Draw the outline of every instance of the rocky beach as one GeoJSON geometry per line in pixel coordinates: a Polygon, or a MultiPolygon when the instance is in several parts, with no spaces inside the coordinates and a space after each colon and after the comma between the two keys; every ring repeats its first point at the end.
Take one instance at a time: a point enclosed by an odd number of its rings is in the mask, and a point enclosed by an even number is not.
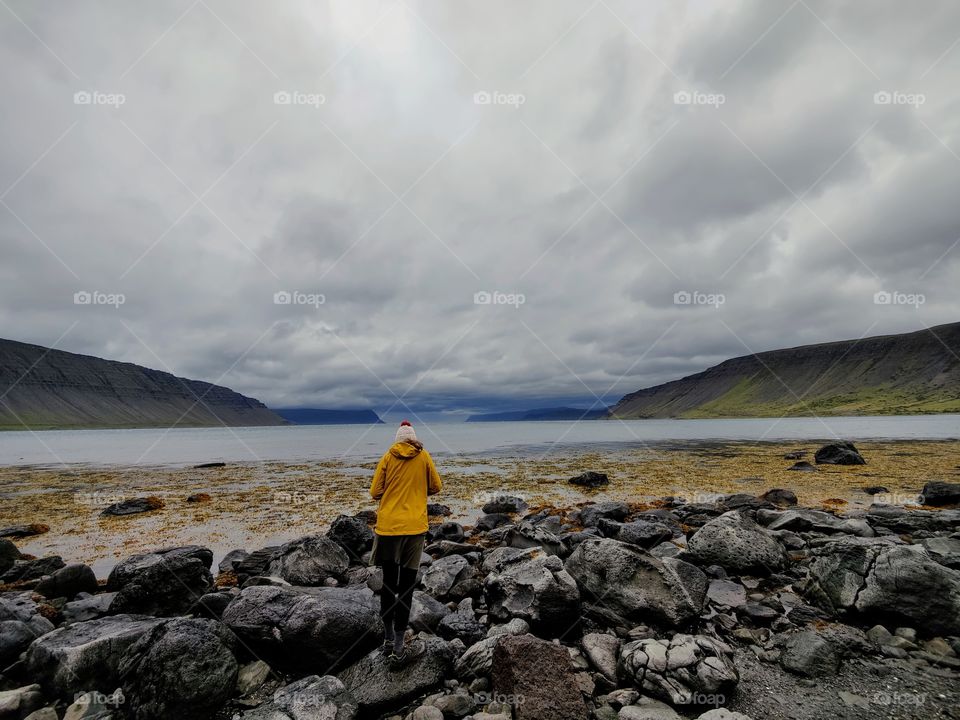
{"type": "MultiPolygon", "coordinates": [[[[268,720],[387,718],[394,720],[677,719],[960,718],[960,483],[930,480],[907,487],[883,469],[896,458],[918,470],[906,449],[837,443],[807,451],[768,445],[741,446],[740,466],[753,467],[757,447],[792,483],[772,483],[756,475],[722,493],[721,479],[710,475],[736,452],[701,449],[706,483],[687,479],[688,494],[640,495],[618,464],[580,456],[575,464],[596,463],[588,470],[550,481],[552,493],[498,491],[484,475],[430,507],[431,525],[415,596],[410,638],[422,651],[401,668],[388,663],[380,651],[379,572],[368,564],[375,512],[368,507],[333,515],[321,531],[280,539],[270,532],[221,554],[200,543],[158,543],[125,556],[104,572],[74,558],[20,550],[56,532],[33,514],[4,529],[0,547],[0,664],[0,719],[238,718],[268,720]],[[855,485],[864,502],[845,501],[855,485]]],[[[140,524],[175,512],[144,495],[98,511],[108,523],[140,524]]],[[[208,494],[194,491],[190,506],[216,508],[223,499],[211,483],[208,494]]],[[[227,474],[230,467],[192,470],[227,474]]],[[[932,444],[949,456],[950,443],[932,444]]]]}

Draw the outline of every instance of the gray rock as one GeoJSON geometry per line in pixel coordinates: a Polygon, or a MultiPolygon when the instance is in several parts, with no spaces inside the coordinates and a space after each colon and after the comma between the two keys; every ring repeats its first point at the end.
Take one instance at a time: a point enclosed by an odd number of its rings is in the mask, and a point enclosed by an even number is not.
{"type": "Polygon", "coordinates": [[[763,493],[760,497],[762,499],[779,506],[796,506],[798,501],[796,495],[792,490],[778,488],[774,488],[763,493]]]}
{"type": "Polygon", "coordinates": [[[350,561],[348,554],[341,546],[326,536],[307,536],[284,544],[274,555],[267,568],[269,574],[277,576],[294,585],[307,586],[321,586],[329,579],[343,580],[350,561]]]}
{"type": "Polygon", "coordinates": [[[357,562],[364,553],[371,548],[374,538],[374,534],[372,530],[364,519],[345,515],[340,515],[333,521],[327,534],[328,537],[342,547],[352,561],[357,562]]]}
{"type": "Polygon", "coordinates": [[[333,676],[322,676],[312,675],[299,679],[276,691],[271,700],[252,711],[244,713],[244,720],[353,720],[357,716],[358,706],[356,701],[340,680],[333,676]]]}
{"type": "Polygon", "coordinates": [[[166,548],[147,553],[130,556],[117,564],[109,574],[107,582],[107,591],[117,591],[140,575],[144,570],[167,559],[178,557],[197,558],[208,570],[212,566],[213,554],[210,549],[195,545],[190,545],[171,548],[166,548]]]}
{"type": "Polygon", "coordinates": [[[511,547],[523,549],[530,548],[540,548],[552,555],[560,555],[563,551],[564,547],[560,537],[550,531],[542,525],[537,525],[527,522],[523,522],[519,526],[510,528],[506,535],[505,544],[511,547]]]}
{"type": "Polygon", "coordinates": [[[52,574],[41,579],[35,588],[37,592],[48,598],[64,597],[69,599],[75,597],[79,592],[94,593],[98,590],[97,580],[93,571],[89,566],[82,564],[72,564],[56,570],[52,574]]]}
{"type": "Polygon", "coordinates": [[[939,481],[932,481],[925,484],[921,492],[923,499],[922,504],[930,506],[939,506],[960,504],[960,483],[951,483],[939,481]]]}
{"type": "Polygon", "coordinates": [[[218,570],[221,572],[235,572],[238,564],[250,556],[248,551],[241,549],[236,549],[227,553],[218,564],[218,570]]]}
{"type": "Polygon", "coordinates": [[[33,580],[38,580],[44,576],[49,575],[66,566],[60,556],[49,556],[41,558],[16,560],[12,566],[0,577],[0,582],[9,583],[33,580]]]}
{"type": "Polygon", "coordinates": [[[812,531],[827,534],[850,534],[862,537],[873,537],[875,533],[868,523],[862,519],[843,519],[826,512],[803,508],[796,508],[781,512],[770,512],[758,514],[758,520],[766,522],[768,531],[784,531],[807,532],[812,531]]]}
{"type": "Polygon", "coordinates": [[[960,570],[960,538],[956,537],[938,537],[925,539],[921,543],[930,557],[945,566],[956,570],[960,570]]]}
{"type": "Polygon", "coordinates": [[[22,559],[22,555],[16,545],[11,541],[5,538],[0,538],[0,575],[4,574],[8,570],[14,565],[16,561],[22,559]]]}
{"type": "Polygon", "coordinates": [[[16,661],[20,655],[36,638],[38,634],[28,623],[20,620],[5,620],[0,622],[0,667],[4,668],[16,661]]]}
{"type": "Polygon", "coordinates": [[[179,720],[184,717],[208,718],[221,708],[232,695],[237,683],[238,665],[233,650],[237,639],[225,626],[214,620],[194,618],[176,618],[157,624],[126,649],[119,666],[120,684],[125,699],[123,713],[133,720],[179,720]]]}
{"type": "Polygon", "coordinates": [[[711,579],[707,592],[707,595],[710,601],[721,607],[736,608],[743,607],[746,603],[746,589],[739,583],[733,581],[721,579],[711,579]]]}
{"type": "Polygon", "coordinates": [[[814,631],[804,630],[790,635],[786,638],[780,660],[782,666],[791,672],[809,677],[816,677],[834,674],[839,667],[840,661],[838,655],[829,641],[814,631]]]}
{"type": "Polygon", "coordinates": [[[673,537],[673,532],[669,527],[659,522],[642,519],[620,525],[615,538],[621,541],[636,545],[645,549],[649,549],[656,545],[673,537]]]}
{"type": "Polygon", "coordinates": [[[618,665],[618,675],[622,680],[633,683],[642,691],[656,698],[678,705],[689,705],[696,695],[728,695],[740,680],[732,659],[732,650],[718,640],[702,635],[688,635],[677,633],[670,641],[651,638],[632,641],[625,644],[621,650],[618,665]]]}
{"type": "Polygon", "coordinates": [[[621,642],[616,636],[603,633],[589,633],[582,636],[581,643],[584,653],[595,668],[608,679],[612,682],[616,682],[617,661],[621,642]]]}
{"type": "Polygon", "coordinates": [[[25,720],[59,720],[59,717],[54,707],[44,707],[32,712],[23,719],[25,720]]]}
{"type": "Polygon", "coordinates": [[[474,611],[472,598],[465,598],[459,604],[457,610],[444,616],[437,625],[437,634],[448,640],[459,638],[466,646],[470,646],[484,637],[486,633],[486,629],[477,619],[474,611]]]}
{"type": "Polygon", "coordinates": [[[241,696],[247,695],[259,689],[268,678],[272,671],[268,664],[261,660],[256,660],[243,665],[238,669],[236,689],[237,694],[241,696]]]}
{"type": "Polygon", "coordinates": [[[500,495],[498,494],[483,505],[482,510],[485,513],[517,513],[522,512],[528,508],[526,501],[521,497],[509,495],[500,495]]]}
{"type": "Polygon", "coordinates": [[[363,657],[339,673],[339,678],[357,702],[362,713],[384,712],[401,706],[406,702],[440,685],[453,667],[454,655],[450,646],[439,637],[419,636],[418,640],[424,643],[424,651],[402,667],[396,668],[389,666],[383,654],[377,649],[363,657]]]}
{"type": "Polygon", "coordinates": [[[158,616],[180,615],[189,611],[197,599],[213,587],[213,577],[201,559],[185,555],[159,555],[155,561],[145,562],[131,572],[112,600],[109,609],[111,613],[136,613],[158,616]]]}
{"type": "Polygon", "coordinates": [[[300,670],[319,670],[328,672],[349,663],[380,643],[384,627],[379,618],[378,605],[372,593],[367,588],[308,588],[310,594],[295,589],[272,586],[254,586],[243,589],[238,597],[231,602],[223,613],[223,622],[259,656],[274,666],[300,670]]]}
{"type": "Polygon", "coordinates": [[[0,718],[14,720],[18,718],[22,718],[43,706],[44,700],[40,687],[37,683],[17,688],[0,692],[0,718]]]}
{"type": "Polygon", "coordinates": [[[437,599],[445,599],[451,596],[453,589],[460,583],[474,576],[474,569],[463,555],[451,555],[436,559],[424,573],[421,581],[425,592],[437,599]]]}
{"type": "Polygon", "coordinates": [[[608,476],[604,473],[592,471],[588,471],[569,479],[568,482],[574,485],[591,488],[597,488],[609,484],[608,476]]]}
{"type": "Polygon", "coordinates": [[[751,717],[742,713],[731,711],[724,708],[715,708],[700,715],[696,720],[752,720],[751,717]]]}
{"type": "Polygon", "coordinates": [[[576,581],[584,597],[593,599],[596,604],[591,608],[592,612],[618,623],[652,620],[675,626],[687,624],[695,619],[703,609],[708,585],[707,578],[699,568],[675,558],[657,558],[632,545],[609,539],[586,540],[568,558],[565,565],[567,571],[576,581]]]}
{"type": "Polygon", "coordinates": [[[579,511],[580,521],[584,527],[596,527],[600,519],[611,519],[617,521],[621,521],[625,520],[629,513],[629,509],[626,503],[617,501],[602,501],[586,506],[579,511]]]}
{"type": "Polygon", "coordinates": [[[123,516],[148,512],[155,510],[162,509],[164,506],[163,502],[154,497],[144,497],[140,498],[134,498],[109,505],[99,514],[102,516],[123,516]]]}
{"type": "Polygon", "coordinates": [[[946,532],[950,533],[955,532],[960,523],[960,510],[946,509],[937,511],[929,510],[908,510],[901,506],[878,503],[873,503],[867,511],[866,518],[872,526],[885,528],[899,534],[909,534],[915,537],[929,537],[936,533],[946,532]]]}
{"type": "Polygon", "coordinates": [[[649,697],[641,696],[634,705],[627,705],[621,708],[617,716],[619,720],[684,720],[681,716],[667,704],[649,697]]]}
{"type": "Polygon", "coordinates": [[[867,463],[853,444],[848,441],[839,441],[837,442],[828,444],[817,450],[814,457],[817,464],[854,465],[863,465],[867,463]]]}
{"type": "Polygon", "coordinates": [[[450,609],[443,603],[424,592],[417,590],[413,594],[411,606],[410,627],[414,630],[436,634],[438,625],[442,619],[451,613],[450,609]]]}
{"type": "Polygon", "coordinates": [[[499,563],[497,568],[488,574],[483,585],[483,591],[490,616],[495,620],[506,621],[512,618],[521,618],[529,623],[534,632],[547,636],[562,636],[576,624],[579,618],[580,594],[575,580],[565,569],[562,561],[554,555],[546,555],[541,551],[514,556],[499,563]]]}
{"type": "Polygon", "coordinates": [[[475,525],[475,529],[479,531],[489,531],[502,526],[512,524],[513,520],[509,515],[502,513],[487,513],[479,517],[475,525]]]}
{"type": "Polygon", "coordinates": [[[737,574],[775,572],[786,566],[787,558],[785,550],[779,541],[747,517],[734,510],[708,522],[691,537],[688,543],[688,553],[703,565],[719,565],[729,572],[737,574]]]}
{"type": "Polygon", "coordinates": [[[127,615],[116,615],[61,627],[35,640],[28,648],[24,657],[25,669],[29,676],[36,679],[48,694],[68,700],[79,692],[94,690],[104,693],[112,693],[119,685],[119,665],[126,650],[163,621],[155,618],[127,615]]]}

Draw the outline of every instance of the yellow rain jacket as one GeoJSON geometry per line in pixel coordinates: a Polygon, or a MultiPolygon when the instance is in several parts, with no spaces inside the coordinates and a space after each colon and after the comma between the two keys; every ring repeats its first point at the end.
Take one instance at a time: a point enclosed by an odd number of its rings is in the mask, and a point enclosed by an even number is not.
{"type": "Polygon", "coordinates": [[[425,449],[407,442],[397,442],[387,451],[378,463],[370,489],[370,496],[379,503],[375,532],[382,536],[415,535],[427,532],[428,528],[426,496],[439,493],[442,488],[442,482],[431,457],[425,449]]]}

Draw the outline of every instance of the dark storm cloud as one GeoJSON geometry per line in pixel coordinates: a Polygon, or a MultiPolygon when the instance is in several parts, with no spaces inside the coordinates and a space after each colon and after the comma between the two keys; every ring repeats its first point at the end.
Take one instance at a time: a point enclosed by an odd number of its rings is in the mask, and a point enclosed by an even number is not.
{"type": "Polygon", "coordinates": [[[0,11],[0,130],[0,233],[3,336],[152,366],[225,384],[275,405],[359,406],[433,412],[499,410],[534,404],[587,404],[703,369],[729,356],[793,345],[907,330],[957,319],[958,242],[960,8],[949,2],[928,3],[922,12],[891,0],[867,5],[753,0],[736,3],[533,3],[358,2],[263,4],[249,2],[81,3],[56,8],[10,0],[0,11]],[[921,308],[876,305],[878,291],[923,293],[921,308]],[[83,290],[125,295],[121,306],[73,304],[73,293],[83,290]],[[678,293],[715,302],[677,303],[678,293]]]}

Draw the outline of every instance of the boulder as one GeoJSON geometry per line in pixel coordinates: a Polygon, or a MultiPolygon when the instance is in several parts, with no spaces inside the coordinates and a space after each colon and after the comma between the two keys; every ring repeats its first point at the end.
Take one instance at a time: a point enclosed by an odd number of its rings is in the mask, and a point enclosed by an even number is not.
{"type": "Polygon", "coordinates": [[[468,560],[463,555],[451,555],[437,559],[424,572],[421,581],[425,591],[436,599],[445,599],[451,596],[455,587],[460,583],[474,576],[475,570],[468,560]]]}
{"type": "Polygon", "coordinates": [[[0,575],[7,572],[14,565],[16,561],[22,559],[22,555],[16,545],[11,541],[4,538],[0,538],[0,575]]]}
{"type": "Polygon", "coordinates": [[[654,621],[674,626],[685,625],[696,619],[704,607],[708,583],[706,575],[696,566],[674,558],[657,558],[632,545],[609,539],[599,539],[582,542],[566,561],[565,568],[576,581],[583,595],[595,601],[592,612],[616,623],[654,621]]]}
{"type": "Polygon", "coordinates": [[[743,607],[747,603],[746,591],[745,587],[739,583],[725,579],[712,579],[709,584],[707,594],[709,600],[720,607],[733,608],[743,607]]]}
{"type": "Polygon", "coordinates": [[[26,622],[19,620],[2,620],[0,624],[0,667],[5,668],[17,660],[22,652],[26,649],[37,636],[37,632],[26,622]]]}
{"type": "Polygon", "coordinates": [[[483,513],[517,513],[522,512],[528,508],[526,501],[521,497],[509,495],[496,495],[482,506],[483,513]]]}
{"type": "Polygon", "coordinates": [[[236,549],[229,552],[222,558],[218,564],[218,570],[221,572],[236,572],[236,566],[251,554],[243,549],[236,549]]]}
{"type": "Polygon", "coordinates": [[[413,630],[436,634],[438,625],[442,619],[451,613],[450,607],[424,592],[415,589],[413,594],[409,624],[413,630]]]}
{"type": "Polygon", "coordinates": [[[502,637],[494,649],[492,680],[494,695],[523,699],[514,704],[513,713],[514,720],[587,720],[589,715],[573,672],[569,654],[563,647],[527,634],[502,637]]]}
{"type": "Polygon", "coordinates": [[[299,670],[321,670],[326,672],[348,663],[379,644],[384,633],[373,594],[368,588],[317,588],[314,594],[307,594],[290,588],[264,585],[245,588],[224,610],[222,620],[254,652],[275,666],[299,670]]]}
{"type": "Polygon", "coordinates": [[[363,554],[372,547],[374,533],[363,518],[340,515],[332,523],[327,535],[332,540],[342,547],[351,561],[358,562],[363,554]]]}
{"type": "Polygon", "coordinates": [[[109,612],[114,613],[137,613],[158,616],[182,615],[189,611],[197,599],[213,587],[213,577],[204,562],[193,556],[173,554],[156,556],[156,561],[145,562],[131,572],[117,592],[110,605],[109,612]]]}
{"type": "Polygon", "coordinates": [[[107,590],[116,591],[135,578],[146,568],[159,563],[165,559],[180,557],[194,558],[198,560],[208,569],[212,566],[213,554],[210,549],[195,545],[165,548],[148,553],[134,555],[127,558],[116,565],[109,574],[107,582],[107,590]]]}
{"type": "Polygon", "coordinates": [[[338,674],[346,689],[355,699],[362,714],[380,713],[400,707],[406,702],[442,684],[453,666],[454,656],[452,648],[443,640],[436,637],[422,636],[417,639],[424,644],[423,652],[415,656],[403,667],[391,667],[383,654],[377,649],[367,654],[338,674]]]}
{"type": "Polygon", "coordinates": [[[873,503],[868,510],[866,518],[872,526],[885,528],[899,534],[908,534],[918,537],[930,537],[937,533],[948,532],[955,532],[960,523],[960,510],[946,509],[937,511],[929,510],[908,510],[901,506],[877,503],[873,503]]]}
{"type": "Polygon", "coordinates": [[[798,501],[796,495],[792,490],[778,488],[774,488],[767,491],[760,496],[764,500],[778,506],[796,506],[798,501]]]}
{"type": "Polygon", "coordinates": [[[0,691],[0,718],[13,720],[17,720],[26,716],[44,705],[44,698],[39,685],[32,684],[8,690],[0,691]]]}
{"type": "Polygon", "coordinates": [[[583,527],[596,527],[600,518],[611,519],[617,521],[621,521],[625,520],[629,513],[629,509],[626,503],[617,501],[602,501],[585,506],[579,512],[579,516],[580,522],[583,527]]]}
{"type": "Polygon", "coordinates": [[[960,504],[960,483],[952,483],[937,481],[926,482],[921,492],[923,500],[922,504],[929,506],[934,506],[955,505],[960,504]]]}
{"type": "Polygon", "coordinates": [[[269,575],[277,576],[294,585],[307,586],[321,586],[329,579],[342,580],[349,566],[350,559],[346,551],[337,543],[325,536],[308,536],[283,544],[270,561],[267,570],[269,575]]]}
{"type": "Polygon", "coordinates": [[[722,703],[739,681],[739,676],[732,660],[732,649],[718,640],[704,635],[687,635],[678,633],[669,640],[650,638],[627,642],[621,650],[618,665],[618,674],[621,679],[634,684],[644,693],[676,705],[689,705],[696,699],[699,703],[710,704],[702,698],[711,696],[722,703]]]}
{"type": "Polygon", "coordinates": [[[783,667],[793,673],[810,677],[826,676],[835,674],[839,667],[840,662],[836,652],[830,642],[819,634],[811,630],[805,630],[788,635],[784,642],[784,647],[780,657],[780,662],[783,667]]]}
{"type": "Polygon", "coordinates": [[[838,442],[827,444],[816,451],[814,458],[817,464],[852,465],[863,465],[867,463],[851,441],[839,441],[838,442]]]}
{"type": "Polygon", "coordinates": [[[563,551],[563,543],[559,537],[541,525],[537,525],[527,522],[523,522],[519,526],[510,528],[505,539],[505,544],[511,547],[523,549],[530,548],[541,548],[546,552],[553,555],[560,555],[563,551]]]}
{"type": "Polygon", "coordinates": [[[18,538],[31,537],[36,535],[43,534],[49,531],[49,526],[41,523],[29,523],[10,526],[0,529],[0,538],[18,538]]]}
{"type": "Polygon", "coordinates": [[[25,670],[29,676],[36,679],[48,694],[65,699],[73,699],[74,694],[89,690],[110,693],[119,686],[119,668],[122,657],[126,650],[164,620],[132,615],[116,615],[63,626],[38,638],[28,647],[24,657],[25,670]]]}
{"type": "Polygon", "coordinates": [[[450,507],[446,505],[438,503],[427,503],[427,512],[429,517],[437,517],[448,516],[452,514],[450,507]]]}
{"type": "Polygon", "coordinates": [[[903,545],[884,538],[873,539],[845,537],[828,542],[815,550],[816,554],[810,565],[811,582],[807,590],[809,596],[817,603],[836,614],[854,614],[863,616],[868,622],[889,620],[919,628],[931,635],[960,635],[960,572],[941,565],[920,545],[903,545]]]}
{"type": "Polygon", "coordinates": [[[244,720],[355,720],[358,708],[357,702],[339,679],[331,675],[323,676],[311,675],[295,681],[279,689],[273,694],[272,699],[252,711],[244,713],[244,720]]]}
{"type": "Polygon", "coordinates": [[[490,531],[502,526],[513,524],[513,520],[509,515],[502,513],[490,513],[479,516],[475,524],[476,531],[490,531]]]}
{"type": "Polygon", "coordinates": [[[516,555],[503,557],[488,574],[482,587],[489,614],[495,620],[506,621],[512,618],[520,618],[528,622],[536,633],[552,637],[561,637],[578,622],[580,594],[575,580],[565,569],[562,561],[554,555],[548,555],[537,549],[516,555]]]}
{"type": "Polygon", "coordinates": [[[119,665],[120,685],[125,698],[124,711],[132,720],[179,720],[184,717],[201,719],[210,717],[223,706],[232,695],[237,682],[238,666],[233,649],[236,644],[235,636],[220,623],[214,620],[177,618],[156,625],[126,650],[119,665]]]}
{"type": "Polygon", "coordinates": [[[735,574],[761,573],[766,574],[780,570],[787,565],[786,551],[779,541],[747,517],[735,511],[730,511],[707,523],[690,538],[687,549],[689,555],[702,565],[718,565],[735,574]]]}
{"type": "Polygon", "coordinates": [[[606,474],[593,471],[588,471],[569,479],[568,482],[574,485],[591,488],[597,488],[609,484],[609,480],[606,474]]]}
{"type": "Polygon", "coordinates": [[[500,638],[507,635],[523,635],[529,633],[529,623],[517,618],[505,624],[491,627],[486,638],[470,646],[457,660],[454,672],[456,677],[466,680],[477,678],[486,678],[492,670],[493,658],[493,651],[500,638]]]}
{"type": "Polygon", "coordinates": [[[72,564],[56,570],[52,574],[41,579],[34,590],[48,598],[56,598],[60,597],[71,599],[81,592],[94,593],[98,590],[97,580],[93,571],[89,566],[82,564],[72,564]]]}
{"type": "Polygon", "coordinates": [[[468,647],[477,642],[485,636],[487,630],[477,619],[473,607],[473,602],[471,598],[465,598],[459,604],[456,611],[447,614],[438,622],[436,630],[441,637],[448,640],[459,639],[468,647]]]}
{"type": "Polygon", "coordinates": [[[921,544],[927,552],[929,556],[941,564],[955,570],[960,570],[960,537],[938,537],[923,540],[921,544]]]}
{"type": "Polygon", "coordinates": [[[614,635],[603,633],[588,633],[581,638],[581,647],[592,665],[611,682],[616,682],[617,663],[621,641],[614,635]]]}
{"type": "Polygon", "coordinates": [[[164,505],[163,501],[156,497],[145,497],[126,500],[109,505],[99,514],[102,516],[123,516],[148,512],[155,510],[162,509],[164,505]]]}
{"type": "Polygon", "coordinates": [[[95,595],[79,597],[75,600],[65,603],[61,611],[66,624],[85,621],[103,617],[109,614],[109,607],[116,595],[116,592],[106,592],[95,595]]]}
{"type": "Polygon", "coordinates": [[[66,566],[60,556],[50,556],[41,558],[16,560],[12,566],[0,577],[0,583],[10,583],[37,580],[66,566]]]}
{"type": "Polygon", "coordinates": [[[431,540],[436,541],[449,541],[453,543],[462,543],[465,538],[465,534],[462,524],[452,521],[446,521],[434,527],[430,533],[431,540]]]}
{"type": "Polygon", "coordinates": [[[674,537],[671,528],[659,522],[649,520],[639,519],[632,522],[620,524],[614,539],[641,547],[645,549],[649,549],[674,537]]]}
{"type": "Polygon", "coordinates": [[[784,511],[762,512],[758,513],[758,521],[765,524],[768,530],[776,532],[784,531],[801,532],[814,532],[826,534],[850,534],[862,537],[872,537],[876,534],[865,520],[857,518],[840,518],[827,512],[804,508],[795,508],[784,511]]]}

